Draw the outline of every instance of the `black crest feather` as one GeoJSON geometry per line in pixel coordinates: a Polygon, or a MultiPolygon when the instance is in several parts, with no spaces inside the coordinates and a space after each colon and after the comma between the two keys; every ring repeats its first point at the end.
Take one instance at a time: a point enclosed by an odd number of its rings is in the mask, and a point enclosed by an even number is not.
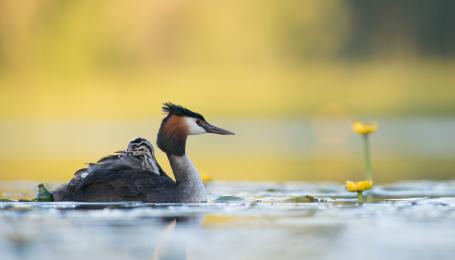
{"type": "Polygon", "coordinates": [[[164,103],[162,108],[164,112],[180,116],[184,116],[196,118],[205,120],[204,119],[204,117],[200,114],[192,111],[179,105],[176,105],[172,103],[168,102],[167,102],[165,103],[164,103]]]}

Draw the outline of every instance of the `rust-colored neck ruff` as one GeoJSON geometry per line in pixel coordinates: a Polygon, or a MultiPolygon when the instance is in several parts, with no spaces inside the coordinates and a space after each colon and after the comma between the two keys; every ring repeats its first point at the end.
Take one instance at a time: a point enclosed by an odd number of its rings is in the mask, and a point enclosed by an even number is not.
{"type": "Polygon", "coordinates": [[[164,152],[170,155],[180,156],[185,154],[186,141],[188,134],[188,130],[185,122],[184,117],[175,115],[169,115],[163,119],[160,129],[158,133],[157,142],[158,147],[164,152]]]}

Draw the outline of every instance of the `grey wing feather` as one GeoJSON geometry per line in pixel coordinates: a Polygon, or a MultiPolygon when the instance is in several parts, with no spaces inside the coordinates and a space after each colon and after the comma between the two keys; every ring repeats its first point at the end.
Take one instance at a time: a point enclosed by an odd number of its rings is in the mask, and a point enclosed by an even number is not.
{"type": "Polygon", "coordinates": [[[99,159],[97,163],[88,163],[88,167],[77,170],[74,174],[74,178],[66,185],[70,188],[75,188],[82,184],[84,179],[96,172],[99,174],[106,173],[110,170],[126,171],[131,170],[142,170],[147,173],[159,175],[168,177],[170,179],[162,169],[156,160],[154,155],[153,146],[150,142],[143,138],[137,138],[129,143],[127,151],[117,151],[116,154],[105,156],[99,159]]]}
{"type": "Polygon", "coordinates": [[[160,200],[164,202],[168,201],[172,201],[172,194],[174,194],[168,190],[175,187],[175,182],[167,176],[163,176],[149,173],[141,170],[129,170],[125,171],[119,170],[110,170],[102,172],[95,171],[84,179],[81,182],[74,190],[74,194],[79,194],[82,199],[87,195],[93,198],[92,194],[101,190],[104,191],[101,197],[105,200],[111,201],[122,200],[135,200],[146,201],[154,196],[154,201],[160,200]]]}

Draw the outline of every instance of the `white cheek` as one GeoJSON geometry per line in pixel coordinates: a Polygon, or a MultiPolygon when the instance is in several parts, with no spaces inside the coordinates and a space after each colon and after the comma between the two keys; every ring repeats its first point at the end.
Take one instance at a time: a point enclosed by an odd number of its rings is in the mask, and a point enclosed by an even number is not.
{"type": "Polygon", "coordinates": [[[196,123],[196,119],[192,118],[185,118],[186,123],[188,127],[189,134],[192,135],[197,135],[201,134],[206,133],[205,129],[201,127],[196,123]]]}

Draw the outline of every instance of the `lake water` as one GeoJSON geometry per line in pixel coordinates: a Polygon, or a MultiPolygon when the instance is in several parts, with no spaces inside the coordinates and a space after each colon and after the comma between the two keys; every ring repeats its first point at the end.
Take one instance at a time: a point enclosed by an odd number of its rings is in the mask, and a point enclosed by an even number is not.
{"type": "MultiPolygon", "coordinates": [[[[392,183],[386,186],[377,186],[367,194],[373,202],[361,205],[356,203],[355,195],[345,191],[343,185],[336,183],[266,183],[214,182],[208,185],[209,203],[184,205],[172,204],[145,204],[140,202],[103,204],[91,203],[56,203],[0,202],[0,259],[7,259],[386,259],[452,259],[455,252],[455,181],[434,182],[426,181],[392,183]],[[305,195],[314,196],[318,201],[307,203],[292,203],[288,199],[305,195]]],[[[36,182],[1,182],[0,186],[1,196],[13,198],[30,197],[35,192],[36,182]]]]}

